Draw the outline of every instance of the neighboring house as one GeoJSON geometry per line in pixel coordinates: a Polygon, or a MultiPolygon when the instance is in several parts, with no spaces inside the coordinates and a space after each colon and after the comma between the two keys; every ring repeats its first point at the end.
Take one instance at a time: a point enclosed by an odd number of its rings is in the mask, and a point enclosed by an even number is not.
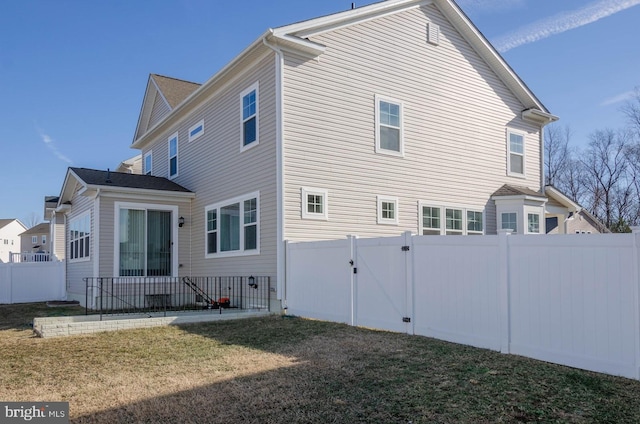
{"type": "Polygon", "coordinates": [[[51,240],[50,233],[51,235],[49,222],[46,222],[35,225],[35,226],[20,234],[21,240],[21,253],[50,253],[51,240]]]}
{"type": "Polygon", "coordinates": [[[546,226],[546,234],[589,234],[610,233],[610,230],[594,216],[555,187],[549,185],[544,189],[548,199],[546,207],[547,211],[546,226]]]}
{"type": "Polygon", "coordinates": [[[128,173],[137,174],[142,174],[142,156],[139,154],[120,163],[114,172],[128,173]]]}
{"type": "Polygon", "coordinates": [[[50,244],[49,250],[57,260],[64,260],[66,256],[65,221],[65,217],[63,213],[55,213],[58,206],[59,196],[45,196],[45,202],[44,219],[50,223],[50,232],[49,236],[50,244]]]}
{"type": "MultiPolygon", "coordinates": [[[[361,237],[400,235],[404,230],[422,234],[460,235],[495,234],[501,228],[544,235],[548,201],[543,182],[543,126],[558,119],[548,111],[452,0],[392,0],[269,30],[202,85],[152,74],[148,81],[132,147],[141,151],[143,176],[77,168],[69,168],[55,212],[67,215],[67,276],[70,297],[84,301],[83,276],[270,276],[277,287],[277,299],[284,299],[285,242],[341,238],[352,233],[361,237]]],[[[558,216],[572,213],[560,205],[552,212],[558,216]]]]}
{"type": "Polygon", "coordinates": [[[21,239],[20,234],[27,229],[18,219],[0,219],[0,262],[6,263],[10,262],[10,253],[17,253],[21,251],[21,239]]]}

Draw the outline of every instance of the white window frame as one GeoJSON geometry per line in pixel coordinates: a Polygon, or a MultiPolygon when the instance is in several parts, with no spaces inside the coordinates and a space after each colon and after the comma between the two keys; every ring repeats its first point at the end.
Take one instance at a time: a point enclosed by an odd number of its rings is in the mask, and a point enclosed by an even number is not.
{"type": "Polygon", "coordinates": [[[188,141],[190,142],[195,140],[204,135],[204,118],[197,123],[189,128],[188,133],[188,141]],[[201,128],[199,131],[194,134],[193,133],[196,129],[201,128]]]}
{"type": "Polygon", "coordinates": [[[47,237],[46,235],[42,235],[41,241],[42,239],[42,244],[46,244],[47,237]]]}
{"type": "Polygon", "coordinates": [[[153,164],[153,160],[152,151],[148,151],[150,152],[145,153],[143,160],[143,171],[144,175],[152,175],[153,164]],[[148,167],[147,164],[147,159],[149,162],[148,167]]]}
{"type": "Polygon", "coordinates": [[[252,148],[259,144],[259,83],[257,80],[256,82],[241,92],[240,95],[240,151],[242,152],[252,148]],[[256,129],[255,140],[245,145],[244,142],[244,123],[254,117],[255,117],[255,127],[256,129]],[[255,114],[252,115],[245,119],[244,116],[244,110],[243,106],[244,98],[253,91],[255,91],[255,114]]]}
{"type": "Polygon", "coordinates": [[[87,211],[69,220],[67,229],[68,239],[66,245],[68,255],[67,257],[70,262],[83,262],[91,260],[91,246],[93,243],[93,237],[91,217],[91,212],[87,211]],[[72,230],[74,223],[88,219],[89,232],[81,237],[74,238],[72,230]],[[73,242],[83,240],[85,244],[84,256],[74,258],[71,251],[73,242]],[[85,241],[88,236],[88,243],[85,241]]]}
{"type": "Polygon", "coordinates": [[[310,187],[301,187],[301,202],[302,206],[301,215],[303,219],[328,220],[328,190],[320,188],[310,187]],[[322,213],[314,212],[309,212],[308,208],[309,204],[308,201],[310,196],[318,196],[322,198],[322,213]]]}
{"type": "Polygon", "coordinates": [[[388,196],[378,195],[377,198],[377,223],[383,225],[398,225],[399,221],[399,202],[397,197],[392,197],[388,196]],[[383,217],[383,203],[392,203],[394,206],[394,218],[387,218],[383,217]]]}
{"type": "Polygon", "coordinates": [[[251,193],[206,206],[204,212],[204,218],[205,222],[204,231],[204,246],[205,258],[214,258],[244,256],[260,255],[260,191],[251,193]],[[220,252],[220,245],[221,237],[219,236],[220,232],[220,209],[238,202],[240,206],[239,215],[240,219],[239,226],[240,231],[239,240],[239,250],[220,252]],[[256,199],[256,249],[246,250],[244,245],[245,239],[245,227],[253,224],[244,224],[244,202],[252,199],[256,199]],[[216,253],[208,253],[208,230],[207,226],[208,212],[213,209],[217,210],[217,225],[216,230],[219,234],[216,238],[216,253]]]}
{"type": "Polygon", "coordinates": [[[526,234],[542,234],[541,214],[539,213],[531,212],[527,212],[526,230],[526,234]],[[530,221],[529,221],[531,216],[537,216],[538,220],[537,225],[538,223],[538,231],[530,231],[530,221]]]}
{"type": "MultiPolygon", "coordinates": [[[[37,234],[36,236],[32,236],[32,244],[36,244],[38,243],[38,239],[37,234]]],[[[4,244],[8,244],[8,240],[4,240],[7,242],[4,244]]]]}
{"type": "MultiPolygon", "coordinates": [[[[403,102],[383,96],[375,95],[375,150],[377,153],[400,157],[404,157],[404,133],[403,129],[404,113],[404,107],[403,102]],[[384,102],[396,105],[399,107],[399,151],[387,149],[381,147],[381,140],[380,127],[383,125],[380,120],[380,102],[384,102]]],[[[395,129],[397,127],[388,126],[395,129]]]]}
{"type": "Polygon", "coordinates": [[[432,202],[418,201],[418,227],[420,235],[425,235],[424,230],[431,231],[437,230],[439,234],[426,234],[429,235],[447,235],[447,231],[454,231],[458,234],[463,235],[475,235],[484,234],[486,226],[486,214],[483,208],[453,204],[440,204],[437,202],[432,202]],[[462,231],[454,230],[447,230],[446,225],[446,213],[447,209],[458,210],[462,210],[462,231]],[[427,207],[433,209],[438,209],[440,212],[440,224],[439,228],[425,227],[424,224],[423,208],[427,207]],[[468,230],[468,212],[480,213],[482,216],[482,232],[468,230]]]}
{"type": "Polygon", "coordinates": [[[466,227],[466,216],[465,209],[460,207],[452,206],[445,206],[444,209],[444,235],[465,235],[466,227]],[[460,230],[451,228],[451,229],[447,228],[447,210],[456,211],[460,211],[460,222],[461,226],[460,230]],[[454,234],[446,234],[448,233],[456,233],[454,234]]]}
{"type": "Polygon", "coordinates": [[[518,223],[519,215],[517,211],[501,211],[499,217],[500,215],[499,229],[508,229],[512,230],[513,233],[516,234],[518,233],[518,227],[517,229],[518,223]],[[503,221],[504,223],[503,218],[505,214],[514,214],[515,218],[516,228],[504,228],[503,221]]]}
{"type": "Polygon", "coordinates": [[[178,131],[170,136],[167,140],[168,164],[168,170],[167,174],[169,179],[175,179],[179,174],[179,144],[178,131]],[[171,174],[171,160],[175,158],[176,164],[176,170],[175,174],[171,174]],[[171,156],[171,142],[175,139],[176,149],[175,155],[171,156]]]}
{"type": "Polygon", "coordinates": [[[524,178],[526,177],[526,135],[524,132],[515,130],[507,127],[506,132],[506,137],[507,159],[507,175],[515,177],[524,178]],[[522,173],[513,172],[511,169],[511,154],[522,156],[522,173]],[[511,147],[511,134],[513,134],[522,137],[522,153],[518,152],[512,152],[511,147]]]}
{"type": "Polygon", "coordinates": [[[115,202],[114,207],[114,226],[113,271],[113,275],[118,276],[120,272],[120,210],[125,209],[142,210],[146,211],[148,210],[170,212],[172,217],[171,230],[171,238],[172,242],[171,253],[171,277],[177,277],[179,265],[178,258],[178,227],[179,207],[174,205],[138,203],[122,202],[115,202]]]}

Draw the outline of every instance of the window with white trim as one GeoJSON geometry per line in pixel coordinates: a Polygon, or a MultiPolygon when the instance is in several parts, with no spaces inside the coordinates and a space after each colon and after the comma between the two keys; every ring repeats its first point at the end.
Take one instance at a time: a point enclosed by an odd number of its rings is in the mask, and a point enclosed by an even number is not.
{"type": "Polygon", "coordinates": [[[483,213],[479,211],[467,210],[467,217],[466,226],[468,235],[483,235],[483,213]]]}
{"type": "Polygon", "coordinates": [[[309,219],[328,220],[328,206],[327,202],[328,198],[328,190],[317,188],[303,187],[301,188],[302,208],[302,219],[309,219]]]}
{"type": "Polygon", "coordinates": [[[525,176],[525,138],[523,133],[518,132],[508,129],[507,132],[508,158],[508,174],[514,176],[525,176]]]}
{"type": "Polygon", "coordinates": [[[196,140],[198,138],[204,134],[204,119],[202,119],[196,124],[189,128],[188,134],[188,138],[189,142],[196,140]]]}
{"type": "Polygon", "coordinates": [[[42,235],[42,244],[46,244],[46,239],[47,239],[46,235],[42,235]]]}
{"type": "Polygon", "coordinates": [[[379,196],[377,198],[377,208],[378,224],[398,225],[398,199],[393,197],[379,196]]]}
{"type": "Polygon", "coordinates": [[[258,102],[259,98],[258,93],[258,83],[256,83],[241,93],[241,150],[245,150],[258,144],[258,102]]]}
{"type": "Polygon", "coordinates": [[[174,133],[168,140],[168,152],[169,164],[168,162],[169,168],[169,178],[175,178],[178,174],[178,133],[174,133]]]}
{"type": "Polygon", "coordinates": [[[205,257],[234,256],[259,253],[259,192],[247,195],[205,207],[206,232],[205,245],[205,257]]]}
{"type": "Polygon", "coordinates": [[[445,208],[445,235],[463,235],[463,209],[445,208]]]}
{"type": "Polygon", "coordinates": [[[532,213],[528,213],[527,225],[528,233],[540,233],[540,215],[538,214],[532,213]]]}
{"type": "Polygon", "coordinates": [[[376,145],[376,152],[390,154],[400,156],[404,155],[403,136],[403,119],[402,115],[403,109],[402,103],[397,101],[385,98],[379,96],[375,96],[375,103],[376,145]]]}
{"type": "Polygon", "coordinates": [[[517,233],[517,213],[513,212],[509,212],[505,213],[501,213],[501,229],[507,229],[512,230],[513,233],[517,233]]]}
{"type": "Polygon", "coordinates": [[[91,218],[90,213],[86,213],[83,215],[73,219],[69,222],[69,258],[71,261],[80,260],[88,260],[90,257],[90,246],[91,218]]]}
{"type": "MultiPolygon", "coordinates": [[[[32,244],[37,244],[38,242],[38,237],[36,236],[32,236],[32,244]]],[[[5,244],[7,244],[6,242],[5,244]]]]}
{"type": "Polygon", "coordinates": [[[152,175],[152,151],[148,151],[144,156],[143,165],[143,171],[144,175],[152,175]]]}
{"type": "Polygon", "coordinates": [[[441,235],[441,207],[422,206],[422,235],[441,235]]]}

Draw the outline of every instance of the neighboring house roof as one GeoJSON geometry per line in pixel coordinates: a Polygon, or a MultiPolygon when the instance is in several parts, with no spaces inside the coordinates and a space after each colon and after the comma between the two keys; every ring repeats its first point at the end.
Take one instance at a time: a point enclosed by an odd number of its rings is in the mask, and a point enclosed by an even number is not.
{"type": "MultiPolygon", "coordinates": [[[[250,63],[250,58],[269,49],[290,52],[312,59],[321,57],[327,47],[308,39],[315,35],[396,13],[429,3],[422,0],[386,0],[378,3],[276,28],[270,28],[217,73],[178,104],[172,107],[170,112],[148,129],[144,123],[148,121],[151,106],[148,100],[150,89],[148,85],[136,133],[131,147],[139,149],[153,140],[160,132],[168,130],[175,122],[196,108],[211,95],[223,87],[226,81],[236,75],[238,70],[250,63]]],[[[453,0],[433,0],[432,4],[445,16],[518,99],[523,104],[522,117],[543,124],[557,120],[538,99],[453,0]]],[[[156,78],[152,79],[157,86],[156,78]]]]}
{"type": "Polygon", "coordinates": [[[42,233],[48,234],[49,232],[50,224],[48,223],[40,223],[24,232],[19,235],[23,236],[21,235],[40,234],[44,234],[42,233]]]}
{"type": "Polygon", "coordinates": [[[155,74],[151,74],[150,76],[155,82],[161,93],[169,105],[172,110],[197,89],[201,86],[201,84],[155,74]]]}
{"type": "Polygon", "coordinates": [[[143,155],[139,154],[131,158],[125,160],[121,162],[115,170],[115,172],[131,173],[138,174],[142,173],[141,167],[142,161],[142,156],[143,155]]]}
{"type": "Polygon", "coordinates": [[[26,231],[26,226],[23,224],[17,219],[0,219],[0,229],[3,228],[8,225],[15,221],[22,226],[26,231]]]}
{"type": "Polygon", "coordinates": [[[518,196],[529,196],[541,198],[546,197],[540,192],[525,187],[505,184],[492,194],[492,197],[518,196]]]}

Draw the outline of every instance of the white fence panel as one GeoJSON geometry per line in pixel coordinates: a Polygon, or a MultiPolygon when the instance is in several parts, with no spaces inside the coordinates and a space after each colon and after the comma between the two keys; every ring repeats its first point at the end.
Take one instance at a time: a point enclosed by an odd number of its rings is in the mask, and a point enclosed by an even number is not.
{"type": "Polygon", "coordinates": [[[408,243],[410,239],[405,240],[405,236],[396,237],[369,239],[356,239],[356,259],[355,264],[357,268],[356,281],[356,321],[354,325],[400,332],[408,332],[410,324],[402,321],[404,317],[408,317],[407,262],[409,254],[402,250],[402,246],[408,243]]]}
{"type": "Polygon", "coordinates": [[[288,283],[286,288],[287,308],[287,313],[305,317],[344,323],[353,324],[352,311],[352,268],[349,261],[352,256],[352,239],[348,238],[343,240],[302,243],[287,243],[287,279],[288,283]]]}
{"type": "Polygon", "coordinates": [[[500,350],[501,309],[499,292],[500,286],[500,264],[498,236],[449,237],[423,236],[413,238],[414,299],[415,305],[413,317],[415,334],[496,350],[500,350]]]}
{"type": "Polygon", "coordinates": [[[636,254],[632,235],[602,235],[594,236],[566,235],[549,238],[518,236],[509,236],[510,260],[509,264],[510,296],[511,353],[586,369],[637,378],[636,341],[638,336],[636,254]]]}
{"type": "Polygon", "coordinates": [[[0,303],[24,303],[57,300],[66,300],[65,270],[63,262],[35,262],[33,263],[9,263],[0,265],[0,303]]]}

